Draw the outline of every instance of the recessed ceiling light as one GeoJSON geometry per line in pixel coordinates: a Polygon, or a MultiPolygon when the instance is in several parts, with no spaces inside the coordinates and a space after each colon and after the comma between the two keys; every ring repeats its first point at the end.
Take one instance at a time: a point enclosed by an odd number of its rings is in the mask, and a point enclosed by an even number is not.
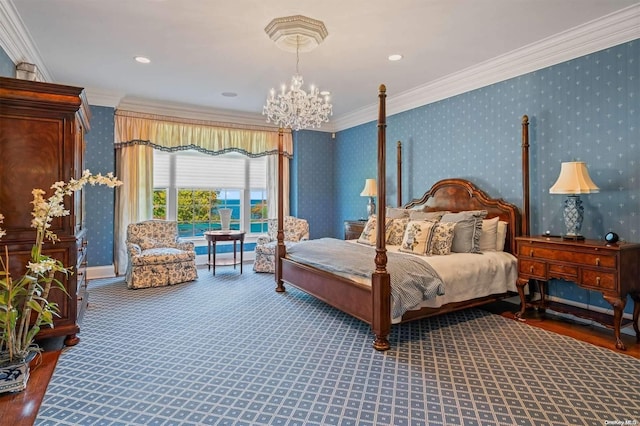
{"type": "Polygon", "coordinates": [[[222,96],[227,97],[237,97],[237,93],[233,92],[221,92],[222,96]]]}
{"type": "Polygon", "coordinates": [[[324,90],[319,93],[319,94],[323,96],[328,96],[332,93],[330,91],[324,90]]]}
{"type": "Polygon", "coordinates": [[[389,55],[388,58],[389,61],[398,61],[402,59],[403,57],[403,55],[399,54],[391,54],[393,55],[389,55]]]}
{"type": "Polygon", "coordinates": [[[138,62],[143,64],[147,64],[151,62],[152,61],[148,58],[143,56],[135,56],[134,59],[138,62]]]}

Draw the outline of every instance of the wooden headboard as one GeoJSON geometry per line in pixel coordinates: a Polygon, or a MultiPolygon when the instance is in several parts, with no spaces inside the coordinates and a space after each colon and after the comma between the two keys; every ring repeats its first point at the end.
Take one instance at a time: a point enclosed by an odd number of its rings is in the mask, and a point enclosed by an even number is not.
{"type": "Polygon", "coordinates": [[[521,234],[521,214],[516,206],[501,199],[490,198],[485,192],[478,188],[469,180],[457,179],[446,179],[436,182],[421,198],[412,200],[402,207],[413,208],[422,206],[424,211],[445,211],[458,212],[472,210],[487,210],[487,219],[498,216],[502,220],[508,222],[505,244],[505,250],[515,255],[516,251],[515,237],[521,234]]]}

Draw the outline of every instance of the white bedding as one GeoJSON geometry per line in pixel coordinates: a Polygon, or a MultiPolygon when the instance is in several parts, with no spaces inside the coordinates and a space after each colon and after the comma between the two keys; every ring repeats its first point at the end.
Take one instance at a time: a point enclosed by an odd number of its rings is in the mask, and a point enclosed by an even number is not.
{"type": "MultiPolygon", "coordinates": [[[[436,256],[421,256],[405,253],[401,254],[416,257],[430,264],[438,273],[445,283],[445,294],[425,301],[421,307],[428,307],[437,308],[447,303],[458,302],[508,291],[517,291],[516,285],[517,275],[517,258],[509,253],[500,251],[488,251],[481,254],[473,253],[452,253],[448,255],[436,256]]],[[[370,280],[360,277],[343,274],[347,278],[370,286],[370,280]]],[[[399,246],[386,246],[388,252],[398,252],[399,246]]],[[[393,323],[399,322],[401,318],[392,318],[393,323]]]]}

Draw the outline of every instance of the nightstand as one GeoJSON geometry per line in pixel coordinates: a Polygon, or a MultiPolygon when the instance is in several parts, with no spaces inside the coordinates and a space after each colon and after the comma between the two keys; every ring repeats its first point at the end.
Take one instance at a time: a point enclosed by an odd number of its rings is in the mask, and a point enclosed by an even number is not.
{"type": "Polygon", "coordinates": [[[359,220],[344,220],[344,239],[346,240],[359,238],[367,222],[366,220],[363,219],[359,220]]]}
{"type": "Polygon", "coordinates": [[[613,330],[616,341],[616,349],[627,350],[620,338],[620,328],[631,322],[622,318],[628,294],[634,302],[633,325],[638,343],[640,340],[640,332],[638,321],[640,314],[640,244],[626,243],[609,244],[598,240],[566,240],[561,238],[540,236],[542,237],[517,237],[518,276],[517,285],[521,301],[521,309],[515,316],[522,317],[527,307],[536,307],[542,310],[548,309],[594,320],[613,330]],[[556,279],[573,282],[582,288],[602,293],[604,299],[611,304],[614,312],[613,318],[609,315],[552,301],[546,299],[546,283],[551,279],[556,279]],[[539,301],[526,302],[524,288],[530,281],[537,282],[541,293],[539,301]]]}

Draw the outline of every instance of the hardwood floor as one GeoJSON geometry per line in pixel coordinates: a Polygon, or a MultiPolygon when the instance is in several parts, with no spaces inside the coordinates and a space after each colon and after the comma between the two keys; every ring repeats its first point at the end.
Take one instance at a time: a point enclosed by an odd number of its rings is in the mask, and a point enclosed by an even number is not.
{"type": "MultiPolygon", "coordinates": [[[[2,425],[27,426],[33,425],[50,379],[53,373],[61,351],[62,342],[58,340],[47,343],[40,363],[32,366],[30,379],[26,390],[20,393],[0,395],[0,417],[2,425]]],[[[616,351],[612,331],[593,325],[589,325],[547,313],[544,317],[533,311],[527,311],[525,323],[531,326],[539,327],[553,332],[569,336],[598,346],[616,351]]],[[[483,307],[488,311],[513,319],[518,307],[510,302],[498,302],[483,307]]],[[[622,339],[627,347],[625,352],[617,351],[628,355],[640,359],[640,343],[637,343],[635,337],[623,333],[622,339]]]]}
{"type": "MultiPolygon", "coordinates": [[[[543,315],[534,310],[527,310],[525,317],[525,323],[531,326],[539,327],[556,333],[564,335],[605,348],[609,349],[640,359],[640,343],[636,342],[636,337],[622,332],[621,339],[627,348],[627,351],[620,351],[615,348],[615,343],[613,331],[600,326],[585,323],[569,318],[559,316],[549,312],[543,315]]],[[[515,319],[515,313],[519,308],[514,304],[509,302],[503,301],[484,306],[483,308],[493,313],[501,315],[508,318],[515,319]]],[[[629,327],[625,331],[631,330],[633,333],[633,328],[629,327]]]]}
{"type": "Polygon", "coordinates": [[[52,376],[60,354],[63,343],[63,338],[55,338],[45,342],[41,342],[41,346],[44,350],[40,357],[36,357],[31,364],[29,381],[25,390],[21,392],[4,394],[0,395],[0,425],[25,426],[30,426],[34,423],[48,384],[52,376]]]}

